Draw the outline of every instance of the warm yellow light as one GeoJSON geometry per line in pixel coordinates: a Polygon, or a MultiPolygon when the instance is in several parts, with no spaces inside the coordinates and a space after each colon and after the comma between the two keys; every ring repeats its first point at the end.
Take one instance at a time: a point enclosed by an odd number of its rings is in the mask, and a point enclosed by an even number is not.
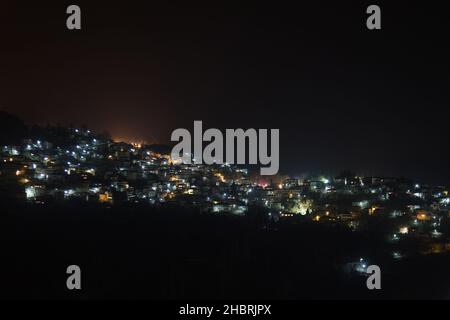
{"type": "Polygon", "coordinates": [[[109,194],[107,193],[102,193],[104,194],[99,194],[99,202],[110,202],[109,194]]]}
{"type": "Polygon", "coordinates": [[[224,178],[223,174],[218,173],[214,175],[222,181],[220,182],[225,182],[225,178],[224,178]]]}
{"type": "Polygon", "coordinates": [[[421,212],[417,214],[417,219],[420,220],[429,220],[429,218],[425,212],[421,212]]]}

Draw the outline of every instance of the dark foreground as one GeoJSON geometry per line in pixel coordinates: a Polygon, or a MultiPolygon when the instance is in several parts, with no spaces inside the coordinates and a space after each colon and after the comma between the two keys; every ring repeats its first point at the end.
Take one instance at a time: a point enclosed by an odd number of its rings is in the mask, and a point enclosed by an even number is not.
{"type": "Polygon", "coordinates": [[[350,298],[395,299],[450,299],[450,257],[446,255],[432,255],[394,261],[388,257],[383,249],[386,244],[376,237],[355,233],[339,228],[292,220],[273,225],[264,223],[256,213],[248,217],[217,216],[203,215],[185,208],[157,209],[131,207],[104,209],[73,205],[42,207],[13,206],[3,207],[0,214],[2,283],[0,289],[1,299],[180,299],[345,299],[350,298]],[[342,270],[343,264],[360,256],[368,257],[382,268],[382,291],[368,291],[364,277],[346,274],[342,270]],[[82,291],[66,290],[66,267],[73,264],[80,265],[82,272],[82,291]]]}

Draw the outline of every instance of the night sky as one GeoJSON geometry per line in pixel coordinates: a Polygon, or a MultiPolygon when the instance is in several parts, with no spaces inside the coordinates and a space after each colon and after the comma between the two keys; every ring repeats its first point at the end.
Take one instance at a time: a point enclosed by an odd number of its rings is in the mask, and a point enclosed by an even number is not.
{"type": "Polygon", "coordinates": [[[85,124],[98,131],[108,130],[116,139],[164,143],[169,141],[172,130],[182,127],[192,130],[193,120],[203,120],[204,128],[279,128],[281,141],[280,167],[282,172],[297,175],[308,173],[335,173],[347,169],[362,174],[405,176],[425,182],[450,184],[449,119],[450,69],[449,18],[442,1],[414,3],[410,1],[371,2],[313,1],[314,5],[298,2],[296,6],[272,2],[265,4],[256,1],[252,6],[220,5],[213,0],[206,6],[184,1],[182,6],[164,5],[159,2],[73,1],[49,5],[44,1],[27,2],[3,1],[0,10],[0,109],[15,113],[29,123],[85,124]],[[82,12],[82,31],[66,30],[66,7],[71,4],[80,5],[82,12]],[[366,9],[369,4],[379,4],[382,11],[382,30],[370,31],[366,28],[366,9]]]}

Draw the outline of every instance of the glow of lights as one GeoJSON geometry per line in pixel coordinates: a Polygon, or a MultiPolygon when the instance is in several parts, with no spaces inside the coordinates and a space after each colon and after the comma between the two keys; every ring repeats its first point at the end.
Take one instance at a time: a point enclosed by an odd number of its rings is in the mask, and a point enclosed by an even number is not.
{"type": "Polygon", "coordinates": [[[408,227],[402,227],[399,229],[399,233],[402,234],[408,234],[409,230],[408,227]]]}
{"type": "Polygon", "coordinates": [[[30,198],[31,198],[35,197],[36,193],[34,187],[30,186],[32,187],[29,187],[25,188],[26,197],[29,199],[30,198]]]}
{"type": "Polygon", "coordinates": [[[220,173],[216,173],[215,176],[220,179],[221,182],[225,182],[225,180],[224,176],[220,173]]]}
{"type": "Polygon", "coordinates": [[[427,217],[428,216],[424,213],[419,214],[417,217],[419,220],[425,220],[427,217]]]}

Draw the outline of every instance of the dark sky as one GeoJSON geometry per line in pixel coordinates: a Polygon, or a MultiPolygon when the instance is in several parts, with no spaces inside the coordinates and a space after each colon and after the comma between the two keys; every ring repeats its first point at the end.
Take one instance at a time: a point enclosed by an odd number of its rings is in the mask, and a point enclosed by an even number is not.
{"type": "Polygon", "coordinates": [[[208,6],[184,1],[182,6],[163,5],[153,1],[72,1],[50,5],[43,1],[32,2],[2,1],[0,13],[0,109],[15,113],[30,123],[86,124],[96,130],[109,130],[115,138],[167,142],[173,129],[183,127],[191,129],[194,120],[203,120],[204,128],[279,128],[281,139],[281,170],[286,173],[334,173],[346,168],[359,173],[404,176],[435,183],[450,183],[450,156],[448,139],[450,74],[449,65],[449,18],[442,1],[428,2],[397,1],[375,2],[382,8],[382,30],[370,31],[366,29],[366,7],[373,2],[330,1],[298,2],[296,6],[273,2],[254,2],[252,6],[220,5],[211,0],[208,6]],[[82,9],[82,31],[66,30],[66,6],[77,3],[82,9]]]}

